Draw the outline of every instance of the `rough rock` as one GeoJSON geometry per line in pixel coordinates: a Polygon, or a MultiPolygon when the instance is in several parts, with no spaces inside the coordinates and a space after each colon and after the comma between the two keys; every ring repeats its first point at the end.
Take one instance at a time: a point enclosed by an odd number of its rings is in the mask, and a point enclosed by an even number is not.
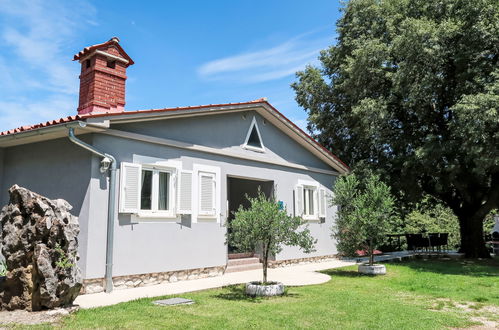
{"type": "Polygon", "coordinates": [[[21,309],[32,311],[70,306],[79,293],[82,285],[81,271],[77,265],[78,257],[78,242],[77,238],[79,231],[78,219],[70,213],[72,206],[62,199],[51,200],[14,184],[9,190],[10,198],[9,204],[2,209],[0,213],[1,237],[0,241],[3,255],[6,261],[8,273],[5,279],[0,285],[0,309],[10,310],[21,309]]]}

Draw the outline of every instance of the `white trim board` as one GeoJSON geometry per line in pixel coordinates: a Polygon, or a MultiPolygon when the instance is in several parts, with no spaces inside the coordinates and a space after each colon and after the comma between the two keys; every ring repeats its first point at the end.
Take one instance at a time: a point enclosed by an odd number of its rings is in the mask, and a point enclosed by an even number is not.
{"type": "Polygon", "coordinates": [[[201,152],[234,158],[275,165],[325,174],[334,175],[339,175],[339,172],[316,168],[280,160],[272,160],[256,156],[250,156],[228,151],[205,146],[188,143],[170,139],[160,138],[142,134],[135,133],[112,129],[100,132],[103,134],[128,139],[173,147],[183,149],[201,152]]]}

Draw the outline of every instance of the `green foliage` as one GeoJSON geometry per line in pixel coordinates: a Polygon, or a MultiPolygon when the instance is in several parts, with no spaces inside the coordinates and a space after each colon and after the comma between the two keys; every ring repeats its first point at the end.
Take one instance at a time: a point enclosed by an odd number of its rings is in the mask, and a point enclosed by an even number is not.
{"type": "Polygon", "coordinates": [[[338,243],[337,247],[339,251],[347,255],[354,255],[355,251],[361,249],[365,249],[370,257],[371,266],[373,262],[373,250],[381,245],[386,239],[386,235],[390,233],[398,224],[398,218],[394,216],[394,199],[390,192],[390,188],[380,180],[379,176],[373,175],[369,176],[365,182],[361,182],[354,173],[339,178],[334,187],[334,191],[333,204],[338,206],[338,216],[335,224],[333,228],[333,237],[337,239],[338,243]]]}
{"type": "Polygon", "coordinates": [[[55,264],[56,264],[56,266],[63,269],[67,269],[75,266],[75,264],[71,262],[70,258],[68,256],[62,248],[59,243],[57,243],[55,248],[54,249],[55,251],[58,255],[58,259],[55,264]]]}
{"type": "Polygon", "coordinates": [[[263,192],[259,191],[257,197],[254,198],[246,197],[251,204],[250,208],[245,209],[241,206],[235,213],[235,218],[228,223],[227,240],[237,248],[243,250],[251,250],[255,249],[262,253],[263,265],[263,283],[267,282],[267,272],[268,260],[270,256],[275,255],[282,251],[283,245],[292,246],[298,246],[307,253],[313,252],[316,241],[311,235],[305,221],[301,218],[288,215],[286,209],[281,209],[274,197],[270,198],[266,197],[263,192]]]}
{"type": "Polygon", "coordinates": [[[494,215],[499,214],[499,210],[493,210],[487,215],[484,221],[484,232],[487,234],[491,234],[492,231],[495,225],[494,215]]]}
{"type": "Polygon", "coordinates": [[[483,219],[493,209],[499,207],[499,2],[495,0],[444,0],[438,1],[416,0],[352,0],[345,3],[342,17],[337,23],[338,38],[336,44],[321,52],[319,68],[310,66],[297,74],[298,81],[291,86],[295,89],[297,102],[308,111],[308,127],[318,140],[354,168],[361,166],[376,172],[389,184],[399,200],[409,204],[420,201],[425,193],[443,201],[458,217],[466,235],[463,239],[464,249],[469,256],[486,256],[485,248],[480,238],[483,219]]]}
{"type": "Polygon", "coordinates": [[[454,248],[460,244],[460,240],[459,223],[457,218],[449,208],[439,203],[428,203],[428,197],[423,202],[417,205],[416,209],[407,216],[404,221],[405,222],[403,233],[419,233],[423,232],[430,233],[449,233],[448,242],[449,247],[454,248]]]}
{"type": "Polygon", "coordinates": [[[3,261],[0,261],[0,276],[6,276],[7,272],[7,265],[5,260],[1,260],[3,261]]]}

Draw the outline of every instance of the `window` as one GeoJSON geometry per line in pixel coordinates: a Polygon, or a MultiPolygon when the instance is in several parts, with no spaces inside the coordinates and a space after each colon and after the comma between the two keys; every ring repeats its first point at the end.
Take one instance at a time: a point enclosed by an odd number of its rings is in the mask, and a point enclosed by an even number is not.
{"type": "Polygon", "coordinates": [[[201,164],[193,164],[193,196],[193,210],[192,212],[194,221],[199,222],[210,222],[214,221],[219,222],[221,221],[221,181],[221,169],[220,167],[201,164]]]}
{"type": "Polygon", "coordinates": [[[88,58],[85,62],[85,65],[86,69],[90,68],[91,64],[91,60],[89,59],[88,58]]]}
{"type": "Polygon", "coordinates": [[[316,203],[315,198],[316,200],[316,188],[314,187],[309,186],[305,186],[303,190],[303,212],[304,216],[313,217],[317,216],[316,215],[316,211],[315,207],[316,203]]]}
{"type": "Polygon", "coordinates": [[[199,172],[199,215],[208,216],[216,216],[216,188],[215,173],[199,172]]]}
{"type": "Polygon", "coordinates": [[[146,165],[122,162],[120,172],[121,177],[120,182],[120,205],[119,209],[121,213],[127,213],[136,214],[140,217],[175,217],[176,197],[175,191],[176,187],[175,183],[177,170],[176,168],[150,164],[146,165]]]}
{"type": "Polygon", "coordinates": [[[243,146],[246,150],[247,149],[260,152],[264,152],[265,150],[260,133],[258,127],[257,122],[255,117],[253,117],[253,119],[247,134],[245,142],[243,146]]]}
{"type": "Polygon", "coordinates": [[[131,214],[133,219],[138,222],[173,221],[182,220],[181,215],[191,215],[192,222],[204,221],[209,222],[221,222],[221,188],[221,167],[200,164],[193,164],[193,170],[182,169],[182,162],[163,160],[144,156],[134,155],[134,163],[121,162],[120,171],[120,181],[119,212],[131,214]]]}
{"type": "Polygon", "coordinates": [[[150,170],[142,170],[141,183],[141,198],[140,209],[143,210],[152,210],[152,182],[153,172],[150,170]]]}
{"type": "Polygon", "coordinates": [[[173,188],[172,179],[172,171],[143,167],[141,174],[141,176],[140,210],[145,212],[162,213],[171,213],[173,212],[171,196],[173,188]]]}
{"type": "Polygon", "coordinates": [[[301,181],[295,188],[294,197],[295,202],[294,207],[296,217],[297,216],[302,216],[306,220],[316,220],[325,219],[326,215],[327,201],[326,192],[325,188],[321,188],[319,182],[309,181],[304,181],[298,180],[301,181]]]}
{"type": "Polygon", "coordinates": [[[108,60],[107,63],[107,67],[110,68],[114,69],[116,65],[116,61],[112,60],[113,61],[108,60]]]}

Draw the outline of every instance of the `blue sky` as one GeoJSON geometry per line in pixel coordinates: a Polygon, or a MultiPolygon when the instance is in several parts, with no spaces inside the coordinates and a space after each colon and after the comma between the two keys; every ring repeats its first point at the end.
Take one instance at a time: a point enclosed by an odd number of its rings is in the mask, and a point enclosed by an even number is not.
{"type": "Polygon", "coordinates": [[[126,109],[133,110],[246,101],[265,97],[289,118],[302,127],[306,127],[306,113],[294,102],[294,93],[289,86],[295,79],[294,73],[309,64],[316,64],[319,51],[335,41],[334,25],[340,14],[338,0],[290,1],[255,0],[225,1],[80,1],[46,0],[40,1],[0,0],[0,131],[24,125],[76,114],[79,82],[79,63],[71,61],[73,55],[86,46],[106,41],[113,36],[119,36],[123,47],[136,63],[128,69],[126,109]]]}

